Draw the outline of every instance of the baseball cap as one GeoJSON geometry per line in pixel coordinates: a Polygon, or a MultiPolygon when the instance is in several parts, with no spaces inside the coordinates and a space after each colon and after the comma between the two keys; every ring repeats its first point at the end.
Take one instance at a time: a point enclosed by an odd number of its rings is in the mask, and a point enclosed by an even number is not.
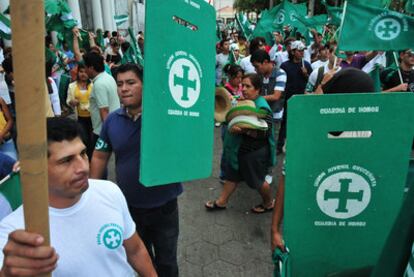
{"type": "Polygon", "coordinates": [[[306,48],[305,44],[301,41],[299,40],[295,40],[297,41],[293,41],[291,44],[291,50],[304,50],[306,48]]]}
{"type": "Polygon", "coordinates": [[[239,47],[237,43],[232,43],[230,46],[230,50],[232,51],[239,50],[239,47]]]}

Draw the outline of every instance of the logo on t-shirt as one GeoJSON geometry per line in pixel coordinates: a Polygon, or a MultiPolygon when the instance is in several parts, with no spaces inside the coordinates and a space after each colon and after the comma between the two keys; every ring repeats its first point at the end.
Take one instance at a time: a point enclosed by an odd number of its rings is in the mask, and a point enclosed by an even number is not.
{"type": "Polygon", "coordinates": [[[123,232],[122,227],[117,224],[113,223],[109,223],[102,226],[99,230],[97,237],[97,243],[98,245],[102,245],[111,250],[112,250],[116,249],[122,245],[123,241],[123,232]]]}

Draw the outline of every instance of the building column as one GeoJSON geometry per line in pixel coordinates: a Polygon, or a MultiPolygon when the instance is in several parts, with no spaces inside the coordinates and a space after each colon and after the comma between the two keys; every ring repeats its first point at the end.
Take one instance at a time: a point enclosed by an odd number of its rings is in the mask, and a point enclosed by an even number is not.
{"type": "Polygon", "coordinates": [[[102,29],[103,31],[104,24],[103,26],[102,13],[101,1],[99,0],[92,0],[92,6],[93,18],[93,22],[95,30],[98,29],[102,29]]]}
{"type": "Polygon", "coordinates": [[[113,27],[115,26],[113,15],[115,12],[111,0],[102,0],[103,19],[105,30],[113,31],[117,29],[113,27]]]}
{"type": "Polygon", "coordinates": [[[79,5],[79,1],[77,0],[68,0],[68,4],[71,10],[72,10],[72,14],[73,18],[77,20],[79,29],[80,28],[82,28],[82,23],[80,9],[79,5]]]}

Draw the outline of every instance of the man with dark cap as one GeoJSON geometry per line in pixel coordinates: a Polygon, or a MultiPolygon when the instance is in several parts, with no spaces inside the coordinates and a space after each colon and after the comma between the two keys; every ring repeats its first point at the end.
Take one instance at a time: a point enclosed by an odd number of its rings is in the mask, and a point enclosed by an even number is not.
{"type": "Polygon", "coordinates": [[[397,69],[390,68],[383,71],[380,76],[383,86],[384,92],[403,92],[405,91],[410,92],[414,92],[414,52],[411,48],[406,50],[400,51],[399,55],[400,61],[399,70],[397,69]],[[401,72],[401,77],[399,76],[401,72]]]}

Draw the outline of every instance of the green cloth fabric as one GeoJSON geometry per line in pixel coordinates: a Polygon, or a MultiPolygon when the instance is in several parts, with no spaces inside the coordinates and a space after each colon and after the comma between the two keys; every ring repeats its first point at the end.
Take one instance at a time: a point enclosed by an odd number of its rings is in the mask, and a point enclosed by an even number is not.
{"type": "Polygon", "coordinates": [[[400,50],[412,48],[413,44],[414,30],[414,18],[398,12],[370,6],[349,2],[346,7],[344,21],[340,32],[338,44],[339,50],[348,51],[388,50],[400,50]],[[355,35],[357,34],[365,34],[363,35],[355,35]]]}
{"type": "MultiPolygon", "coordinates": [[[[224,144],[224,154],[226,158],[226,161],[228,161],[233,169],[237,170],[239,169],[238,158],[238,154],[239,150],[242,140],[242,136],[233,134],[227,130],[225,135],[224,144]]],[[[275,143],[274,137],[273,132],[274,134],[274,127],[272,123],[271,135],[268,136],[268,140],[270,149],[270,156],[269,158],[270,162],[271,167],[276,164],[275,143]]],[[[257,109],[266,109],[272,115],[272,111],[266,100],[261,96],[260,96],[254,100],[257,109]]]]}
{"type": "Polygon", "coordinates": [[[18,208],[22,203],[22,195],[20,181],[20,174],[18,173],[11,173],[8,179],[1,183],[0,189],[0,193],[6,198],[9,203],[12,210],[14,210],[18,208]]]}
{"type": "Polygon", "coordinates": [[[273,277],[290,277],[290,269],[289,256],[289,252],[283,252],[278,248],[276,248],[273,253],[272,258],[274,265],[275,265],[273,277]]]}

